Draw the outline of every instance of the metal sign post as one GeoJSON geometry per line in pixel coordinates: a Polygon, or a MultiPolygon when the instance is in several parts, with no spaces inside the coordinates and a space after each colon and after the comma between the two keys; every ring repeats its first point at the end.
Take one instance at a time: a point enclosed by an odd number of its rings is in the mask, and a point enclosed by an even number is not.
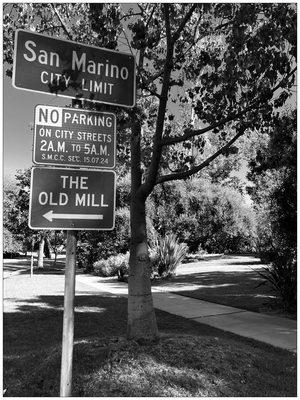
{"type": "Polygon", "coordinates": [[[60,394],[61,397],[70,397],[72,388],[72,371],[73,351],[74,329],[74,307],[75,285],[76,252],[76,232],[70,230],[67,234],[66,259],[65,276],[64,306],[63,323],[62,355],[61,362],[61,371],[60,394]]]}
{"type": "Polygon", "coordinates": [[[34,240],[32,237],[32,241],[31,254],[31,260],[30,273],[30,277],[34,276],[33,275],[33,266],[34,258],[33,254],[34,246],[34,240]]]}

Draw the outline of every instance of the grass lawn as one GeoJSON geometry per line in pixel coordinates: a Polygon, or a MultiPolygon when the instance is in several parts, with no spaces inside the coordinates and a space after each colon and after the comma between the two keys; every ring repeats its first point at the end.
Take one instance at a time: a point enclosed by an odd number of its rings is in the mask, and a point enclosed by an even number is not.
{"type": "MultiPolygon", "coordinates": [[[[73,379],[73,396],[82,397],[145,397],[162,396],[223,397],[296,396],[296,356],[292,353],[250,340],[186,319],[157,310],[156,312],[161,338],[159,343],[141,347],[134,341],[126,342],[126,298],[82,293],[76,297],[74,358],[73,379]]],[[[25,295],[18,306],[7,310],[3,318],[4,387],[6,396],[39,397],[59,396],[63,296],[54,294],[50,295],[40,295],[34,298],[25,299],[25,295]]],[[[46,276],[48,288],[51,284],[51,276],[46,276]]],[[[20,277],[18,282],[19,286],[24,278],[20,277]]]]}
{"type": "Polygon", "coordinates": [[[152,286],[160,287],[164,287],[177,294],[202,300],[244,309],[249,311],[260,312],[293,318],[297,315],[288,315],[284,313],[278,300],[268,284],[258,286],[263,280],[255,269],[254,263],[249,270],[233,271],[226,270],[224,271],[208,271],[208,270],[196,273],[177,275],[165,280],[155,282],[152,286]]]}

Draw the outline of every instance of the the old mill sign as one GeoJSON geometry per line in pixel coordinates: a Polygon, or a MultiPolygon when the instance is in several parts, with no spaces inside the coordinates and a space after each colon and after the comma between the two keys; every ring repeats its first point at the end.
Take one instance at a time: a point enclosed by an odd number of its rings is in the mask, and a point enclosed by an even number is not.
{"type": "Polygon", "coordinates": [[[32,229],[42,229],[91,230],[110,230],[114,229],[115,208],[115,194],[116,190],[115,181],[115,172],[107,170],[91,170],[60,168],[45,168],[35,167],[32,169],[29,211],[29,227],[32,229]]]}

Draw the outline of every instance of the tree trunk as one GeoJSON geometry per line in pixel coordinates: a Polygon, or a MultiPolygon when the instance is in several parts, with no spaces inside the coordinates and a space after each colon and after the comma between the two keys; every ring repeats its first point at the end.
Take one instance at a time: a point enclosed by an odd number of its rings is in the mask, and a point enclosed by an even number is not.
{"type": "Polygon", "coordinates": [[[131,238],[129,267],[128,290],[128,320],[127,335],[129,339],[134,339],[140,342],[149,342],[157,340],[158,336],[158,332],[152,298],[150,275],[150,262],[148,250],[146,223],[146,213],[145,206],[146,198],[142,196],[140,190],[142,177],[141,164],[140,142],[141,138],[141,125],[138,118],[133,116],[131,143],[131,223],[131,238]]]}
{"type": "Polygon", "coordinates": [[[43,268],[44,249],[45,239],[43,238],[41,238],[39,242],[38,259],[38,268],[43,268]]]}
{"type": "Polygon", "coordinates": [[[130,263],[128,286],[129,293],[128,298],[128,329],[127,334],[129,339],[134,339],[143,342],[149,342],[157,340],[158,336],[158,332],[152,298],[150,277],[151,273],[150,268],[150,260],[148,252],[147,234],[146,227],[145,201],[136,197],[132,202],[131,207],[131,232],[130,263]]]}

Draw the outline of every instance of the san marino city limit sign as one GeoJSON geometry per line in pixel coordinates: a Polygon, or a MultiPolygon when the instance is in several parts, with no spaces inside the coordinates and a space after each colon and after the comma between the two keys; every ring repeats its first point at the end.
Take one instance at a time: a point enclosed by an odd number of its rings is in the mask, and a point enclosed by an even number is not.
{"type": "Polygon", "coordinates": [[[80,98],[102,103],[120,106],[131,107],[135,106],[135,57],[129,54],[51,37],[20,29],[16,31],[13,76],[13,84],[15,88],[56,95],[71,98],[80,98]]]}

